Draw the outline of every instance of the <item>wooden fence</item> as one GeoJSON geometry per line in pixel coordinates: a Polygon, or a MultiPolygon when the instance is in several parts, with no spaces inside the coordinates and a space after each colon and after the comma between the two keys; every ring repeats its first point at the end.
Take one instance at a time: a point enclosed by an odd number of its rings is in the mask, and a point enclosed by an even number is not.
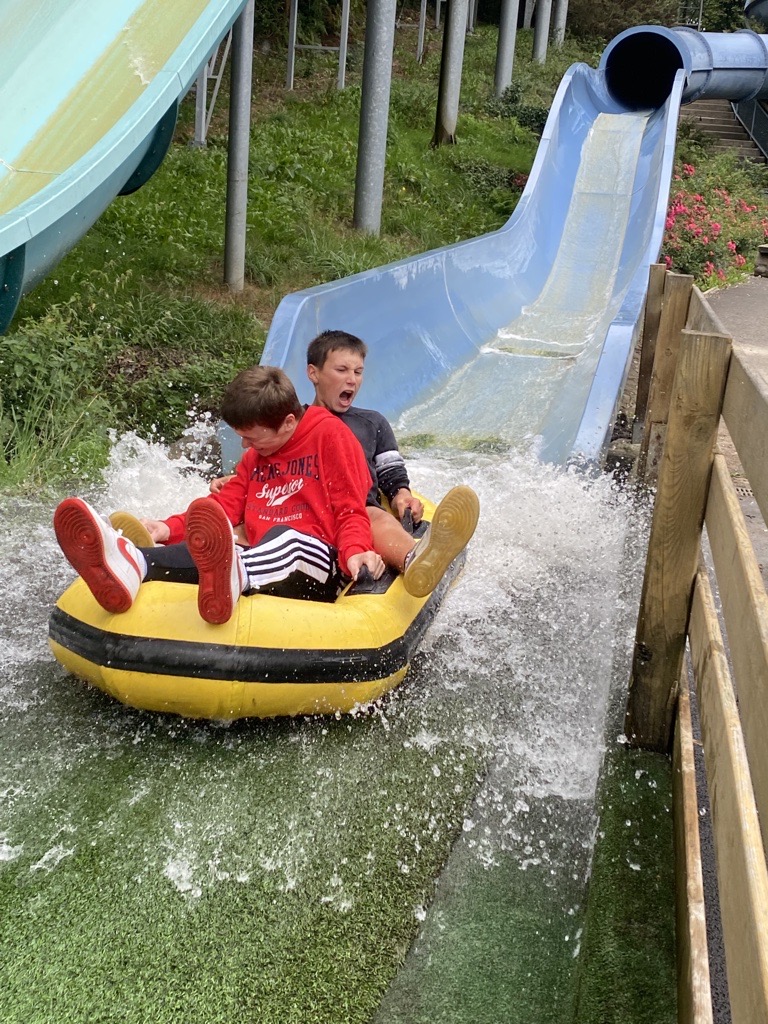
{"type": "Polygon", "coordinates": [[[657,487],[636,638],[626,720],[626,732],[634,744],[665,752],[673,747],[678,967],[678,1020],[703,1024],[712,1020],[689,681],[695,681],[716,864],[731,1013],[734,1024],[768,1022],[768,872],[764,850],[768,847],[768,599],[737,493],[726,462],[716,443],[721,414],[764,521],[768,520],[768,353],[762,369],[750,353],[732,342],[690,278],[653,267],[651,277],[641,362],[648,366],[647,344],[655,353],[649,387],[638,387],[638,414],[645,421],[638,467],[644,479],[657,487]],[[706,561],[701,546],[703,524],[709,541],[706,561]]]}

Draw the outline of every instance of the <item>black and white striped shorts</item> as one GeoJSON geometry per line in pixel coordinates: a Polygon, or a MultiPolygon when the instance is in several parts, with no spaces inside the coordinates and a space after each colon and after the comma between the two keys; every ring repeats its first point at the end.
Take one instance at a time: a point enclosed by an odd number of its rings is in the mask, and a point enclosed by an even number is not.
{"type": "MultiPolygon", "coordinates": [[[[337,565],[337,552],[335,548],[316,538],[291,528],[279,526],[270,529],[255,547],[237,548],[247,574],[249,585],[246,594],[260,593],[305,600],[334,601],[345,583],[337,565]]],[[[195,584],[199,581],[197,569],[185,543],[141,549],[148,566],[146,579],[195,584]]]]}
{"type": "Polygon", "coordinates": [[[338,567],[336,549],[323,541],[289,527],[272,527],[255,547],[240,548],[240,555],[249,580],[249,588],[245,593],[269,593],[291,598],[331,601],[336,599],[343,583],[338,567]]]}

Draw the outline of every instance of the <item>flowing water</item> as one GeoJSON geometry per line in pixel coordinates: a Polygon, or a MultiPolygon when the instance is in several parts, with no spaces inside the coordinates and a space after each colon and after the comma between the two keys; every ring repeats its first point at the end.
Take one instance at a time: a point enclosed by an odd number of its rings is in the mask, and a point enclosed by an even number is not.
{"type": "MultiPolygon", "coordinates": [[[[642,538],[643,520],[608,478],[592,479],[512,453],[419,451],[409,454],[410,473],[420,491],[439,498],[458,479],[473,485],[481,497],[482,517],[462,577],[445,601],[402,688],[356,716],[229,724],[190,721],[129,709],[67,675],[53,660],[46,643],[47,614],[73,574],[58,551],[50,525],[53,503],[0,497],[7,580],[0,598],[0,948],[0,1018],[4,1021],[305,1021],[509,1021],[562,1020],[570,999],[594,829],[594,800],[613,681],[622,675],[631,648],[639,587],[637,562],[625,556],[642,538]]],[[[105,479],[78,488],[104,512],[120,507],[157,516],[178,510],[207,486],[188,460],[172,460],[164,447],[127,436],[116,441],[105,479]]]]}
{"type": "Polygon", "coordinates": [[[615,114],[599,113],[585,140],[557,252],[549,274],[536,298],[498,331],[426,401],[404,412],[397,425],[398,436],[424,432],[440,437],[500,438],[508,444],[530,446],[540,438],[549,442],[562,433],[564,440],[555,450],[568,452],[573,444],[583,408],[601,354],[608,327],[621,306],[624,292],[616,286],[622,255],[620,240],[626,236],[641,145],[647,124],[647,113],[615,114]]]}

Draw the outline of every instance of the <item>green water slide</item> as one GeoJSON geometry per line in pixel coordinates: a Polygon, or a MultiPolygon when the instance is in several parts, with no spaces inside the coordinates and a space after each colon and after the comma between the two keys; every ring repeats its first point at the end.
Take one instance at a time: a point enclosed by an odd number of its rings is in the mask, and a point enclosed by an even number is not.
{"type": "Polygon", "coordinates": [[[159,166],[171,142],[179,102],[244,6],[243,0],[0,0],[0,295],[0,332],[9,326],[20,297],[50,271],[116,197],[139,188],[159,166]]]}

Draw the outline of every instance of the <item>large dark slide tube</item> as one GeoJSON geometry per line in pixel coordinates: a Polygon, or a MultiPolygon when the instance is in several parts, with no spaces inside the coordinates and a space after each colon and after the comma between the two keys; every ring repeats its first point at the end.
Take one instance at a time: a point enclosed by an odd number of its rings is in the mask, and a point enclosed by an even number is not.
{"type": "Polygon", "coordinates": [[[614,99],[628,109],[660,108],[670,94],[676,71],[683,70],[686,76],[682,99],[683,104],[702,98],[723,98],[735,101],[754,98],[768,98],[768,37],[746,29],[733,33],[702,33],[687,27],[671,29],[658,26],[639,26],[627,30],[616,37],[604,51],[599,68],[605,72],[607,88],[614,99]]]}

